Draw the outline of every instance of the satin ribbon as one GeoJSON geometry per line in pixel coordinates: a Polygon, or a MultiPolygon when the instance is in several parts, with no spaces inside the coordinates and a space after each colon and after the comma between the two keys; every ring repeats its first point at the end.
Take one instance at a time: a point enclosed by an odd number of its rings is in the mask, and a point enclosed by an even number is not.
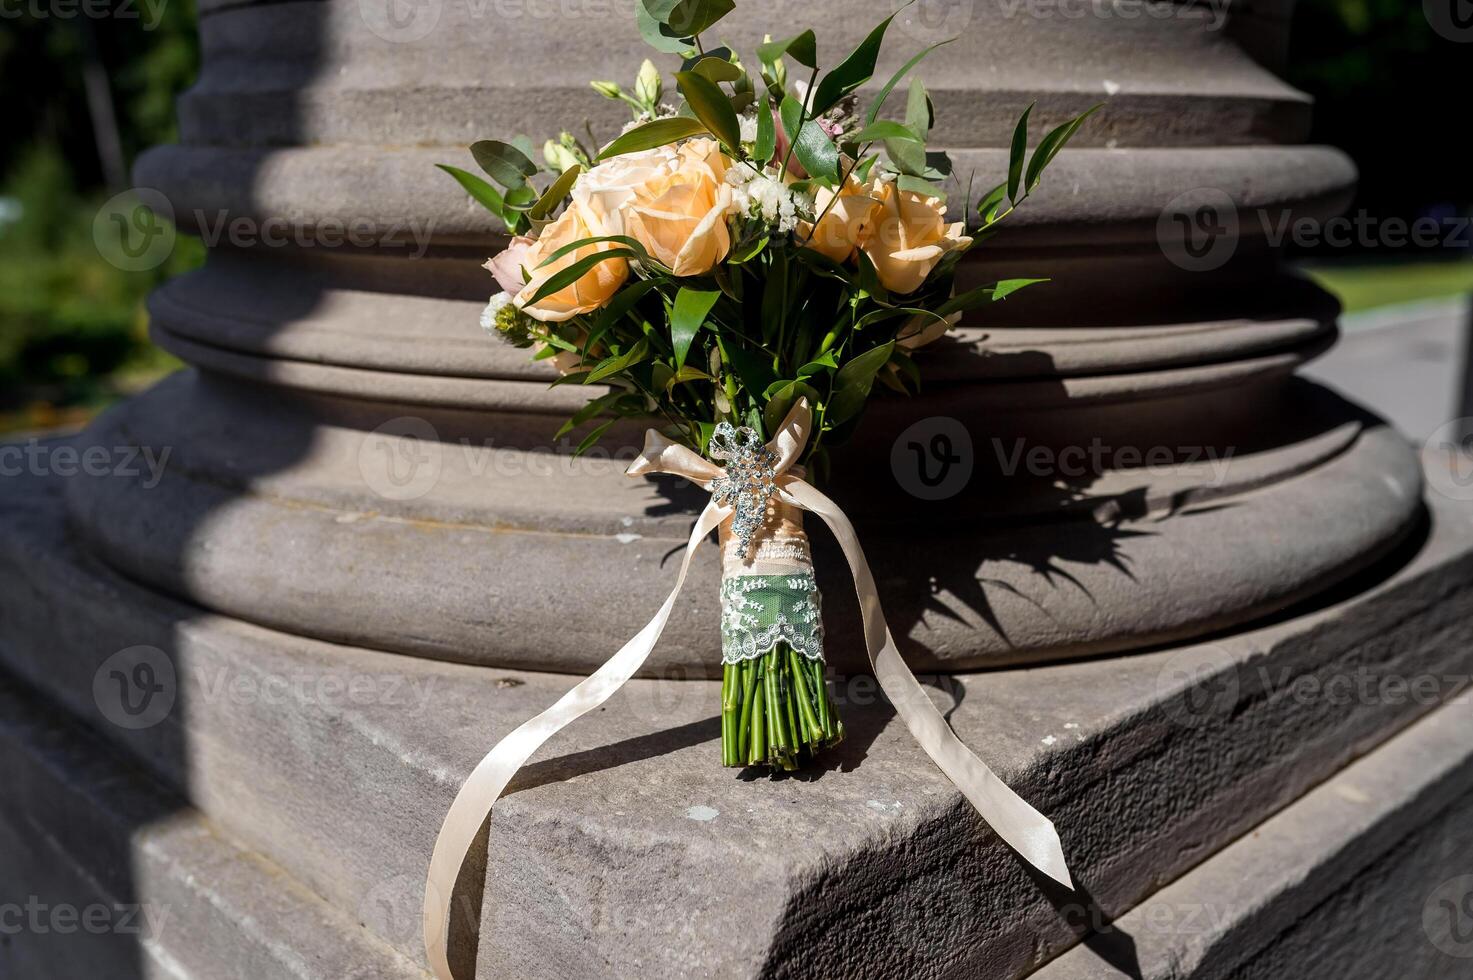
{"type": "MultiPolygon", "coordinates": [[[[812,418],[805,399],[799,399],[768,446],[775,453],[777,496],[786,503],[817,515],[829,525],[850,565],[862,613],[866,645],[879,686],[916,740],[1000,837],[1035,868],[1066,887],[1074,887],[1054,824],[1010,789],[990,768],[958,739],[900,655],[884,618],[873,577],[852,524],[834,502],[790,471],[807,442],[812,418]]],[[[653,619],[598,670],[566,693],[559,701],[506,736],[478,764],[456,796],[442,826],[432,854],[425,891],[424,932],[429,966],[439,980],[455,980],[448,961],[449,915],[455,883],[475,838],[510,779],[547,739],[578,718],[601,705],[636,673],[656,644],[672,612],[699,544],[731,515],[731,508],[711,502],[702,510],[691,533],[673,589],[653,619]]],[[[649,429],[642,452],[626,471],[631,476],[659,473],[679,475],[707,490],[724,470],[693,451],[649,429]]]]}

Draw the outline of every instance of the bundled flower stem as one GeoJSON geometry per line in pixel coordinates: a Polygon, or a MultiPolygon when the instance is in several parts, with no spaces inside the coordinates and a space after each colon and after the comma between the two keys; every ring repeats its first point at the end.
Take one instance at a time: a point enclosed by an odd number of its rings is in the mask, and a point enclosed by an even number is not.
{"type": "Polygon", "coordinates": [[[723,765],[733,767],[764,764],[790,771],[796,769],[820,749],[837,745],[843,738],[844,728],[828,690],[823,661],[807,658],[785,643],[779,643],[763,656],[724,666],[722,694],[722,741],[723,765]]]}

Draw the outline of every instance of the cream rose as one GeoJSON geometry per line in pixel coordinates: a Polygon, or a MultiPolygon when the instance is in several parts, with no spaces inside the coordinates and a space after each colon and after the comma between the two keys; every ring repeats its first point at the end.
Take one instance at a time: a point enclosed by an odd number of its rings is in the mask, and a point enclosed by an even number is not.
{"type": "Polygon", "coordinates": [[[654,258],[671,269],[677,277],[706,274],[727,255],[731,241],[725,218],[732,198],[732,187],[719,175],[724,175],[726,163],[718,150],[687,144],[676,168],[671,173],[648,183],[624,209],[624,223],[627,233],[641,243],[654,258]]]}
{"type": "Polygon", "coordinates": [[[564,246],[580,240],[607,234],[602,224],[589,214],[575,199],[555,222],[545,228],[539,238],[527,248],[522,266],[531,278],[514,299],[519,308],[534,318],[546,322],[563,321],[580,314],[587,313],[606,305],[628,277],[628,264],[624,258],[610,259],[596,264],[575,282],[533,303],[529,302],[542,283],[555,273],[586,257],[618,247],[608,242],[587,245],[563,256],[542,268],[538,268],[546,258],[564,246]]]}
{"type": "Polygon", "coordinates": [[[945,219],[945,204],[941,199],[898,188],[891,182],[882,182],[878,187],[881,204],[880,213],[860,246],[876,268],[881,283],[890,291],[901,294],[911,293],[920,287],[933,268],[947,252],[970,245],[972,240],[964,234],[964,225],[960,222],[948,224],[945,219]]]}
{"type": "Polygon", "coordinates": [[[814,213],[823,215],[816,228],[809,222],[802,222],[798,228],[799,238],[806,246],[837,262],[845,262],[850,258],[861,241],[868,235],[882,208],[882,193],[878,178],[866,184],[851,175],[844,187],[837,192],[825,187],[818,188],[814,202],[814,213]]]}
{"type": "Polygon", "coordinates": [[[677,152],[669,145],[648,150],[616,156],[579,175],[572,190],[572,199],[603,225],[609,235],[625,235],[624,211],[646,186],[667,176],[675,170],[678,158],[677,152]]]}

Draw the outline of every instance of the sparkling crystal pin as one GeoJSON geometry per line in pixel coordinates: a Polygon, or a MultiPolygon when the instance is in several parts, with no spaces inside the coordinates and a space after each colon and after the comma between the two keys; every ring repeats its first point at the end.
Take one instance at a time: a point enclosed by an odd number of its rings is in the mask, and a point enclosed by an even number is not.
{"type": "Polygon", "coordinates": [[[728,422],[721,422],[716,427],[711,438],[709,451],[712,458],[727,461],[724,475],[713,481],[711,491],[717,504],[734,506],[733,533],[737,541],[736,556],[741,559],[747,558],[751,541],[766,519],[769,500],[776,490],[773,464],[777,457],[761,440],[755,430],[748,426],[734,427],[728,422]]]}

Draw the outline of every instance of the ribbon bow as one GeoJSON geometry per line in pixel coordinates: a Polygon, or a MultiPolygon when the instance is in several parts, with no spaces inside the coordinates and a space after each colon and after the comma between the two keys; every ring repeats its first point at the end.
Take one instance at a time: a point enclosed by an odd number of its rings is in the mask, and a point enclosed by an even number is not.
{"type": "Polygon", "coordinates": [[[789,504],[820,516],[834,533],[851,568],[862,614],[866,645],[877,681],[899,716],[922,747],[1000,837],[1035,868],[1066,887],[1073,887],[1056,829],[1050,821],[1021,798],[958,739],[902,659],[884,619],[873,577],[851,522],[833,501],[789,471],[808,441],[812,418],[806,400],[800,397],[769,444],[758,454],[749,430],[722,431],[724,457],[762,462],[759,475],[732,473],[675,442],[648,429],[643,450],[626,471],[632,476],[660,473],[681,476],[714,494],[695,522],[673,589],[652,620],[594,673],[567,692],[559,701],[506,736],[478,764],[451,804],[432,853],[425,895],[424,924],[428,962],[438,980],[454,980],[448,961],[449,909],[453,888],[476,835],[511,778],[549,737],[607,700],[636,673],[654,647],[671,614],[699,544],[734,512],[748,493],[769,493],[789,504]]]}

